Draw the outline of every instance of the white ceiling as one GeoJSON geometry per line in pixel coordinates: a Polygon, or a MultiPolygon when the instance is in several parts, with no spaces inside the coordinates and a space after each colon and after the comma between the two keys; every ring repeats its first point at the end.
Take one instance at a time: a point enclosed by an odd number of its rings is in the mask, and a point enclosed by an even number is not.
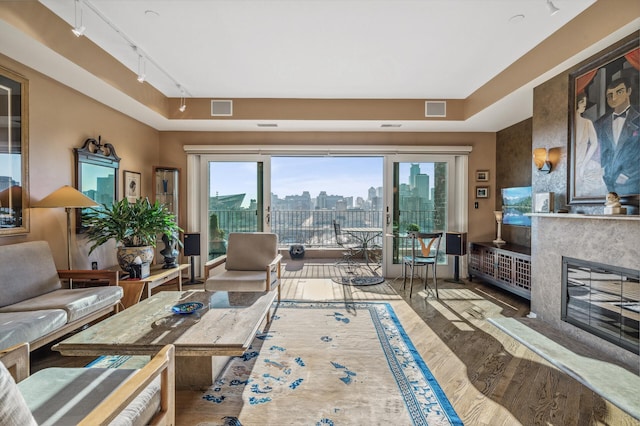
{"type": "MultiPolygon", "coordinates": [[[[596,1],[594,0],[552,0],[561,11],[551,17],[545,0],[150,0],[81,0],[86,36],[133,71],[138,72],[138,56],[129,44],[135,44],[148,59],[146,65],[147,81],[168,97],[181,97],[179,85],[186,91],[187,97],[248,98],[464,99],[596,1]],[[105,21],[111,22],[121,33],[116,32],[105,21]]],[[[532,115],[532,89],[538,81],[533,82],[465,122],[403,122],[400,131],[496,131],[532,115]]],[[[113,94],[112,105],[161,130],[255,130],[255,122],[200,120],[168,120],[156,117],[136,102],[117,99],[123,95],[113,94]]],[[[275,130],[379,130],[379,122],[283,122],[275,130]]],[[[74,26],[74,0],[39,0],[43,4],[70,24],[74,26]]]]}

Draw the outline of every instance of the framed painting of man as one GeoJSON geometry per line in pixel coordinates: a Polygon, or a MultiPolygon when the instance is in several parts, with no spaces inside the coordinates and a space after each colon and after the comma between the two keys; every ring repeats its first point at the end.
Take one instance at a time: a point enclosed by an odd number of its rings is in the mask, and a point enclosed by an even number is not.
{"type": "Polygon", "coordinates": [[[568,196],[570,204],[602,204],[608,192],[615,192],[626,202],[636,204],[640,193],[640,51],[639,34],[635,33],[607,49],[569,75],[569,150],[568,196]]]}

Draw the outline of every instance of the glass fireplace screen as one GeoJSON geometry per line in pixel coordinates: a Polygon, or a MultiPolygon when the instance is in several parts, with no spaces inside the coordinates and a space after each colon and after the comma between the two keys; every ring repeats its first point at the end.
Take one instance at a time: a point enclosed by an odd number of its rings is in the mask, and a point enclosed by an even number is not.
{"type": "Polygon", "coordinates": [[[572,324],[635,353],[640,354],[639,335],[640,309],[640,271],[576,259],[563,256],[562,299],[562,320],[572,324]]]}

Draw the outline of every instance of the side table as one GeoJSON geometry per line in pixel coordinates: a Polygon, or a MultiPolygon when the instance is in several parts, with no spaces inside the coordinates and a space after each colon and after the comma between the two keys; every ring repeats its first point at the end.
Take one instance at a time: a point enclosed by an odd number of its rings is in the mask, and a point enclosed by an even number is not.
{"type": "Polygon", "coordinates": [[[151,266],[150,271],[150,275],[144,278],[138,279],[121,279],[120,283],[125,293],[122,302],[125,307],[131,306],[140,301],[145,285],[147,290],[147,298],[151,297],[152,289],[176,279],[178,280],[178,291],[182,291],[182,271],[187,270],[190,264],[181,264],[174,268],[167,269],[163,269],[161,264],[151,266]]]}

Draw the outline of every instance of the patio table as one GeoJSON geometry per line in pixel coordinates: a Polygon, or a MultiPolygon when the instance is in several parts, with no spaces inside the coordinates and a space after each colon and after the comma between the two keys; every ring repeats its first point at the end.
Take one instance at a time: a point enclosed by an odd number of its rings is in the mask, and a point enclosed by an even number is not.
{"type": "Polygon", "coordinates": [[[370,254],[373,248],[372,244],[375,239],[382,236],[382,228],[374,227],[350,227],[348,228],[342,228],[342,231],[348,234],[358,241],[364,257],[366,263],[370,268],[370,254]]]}

